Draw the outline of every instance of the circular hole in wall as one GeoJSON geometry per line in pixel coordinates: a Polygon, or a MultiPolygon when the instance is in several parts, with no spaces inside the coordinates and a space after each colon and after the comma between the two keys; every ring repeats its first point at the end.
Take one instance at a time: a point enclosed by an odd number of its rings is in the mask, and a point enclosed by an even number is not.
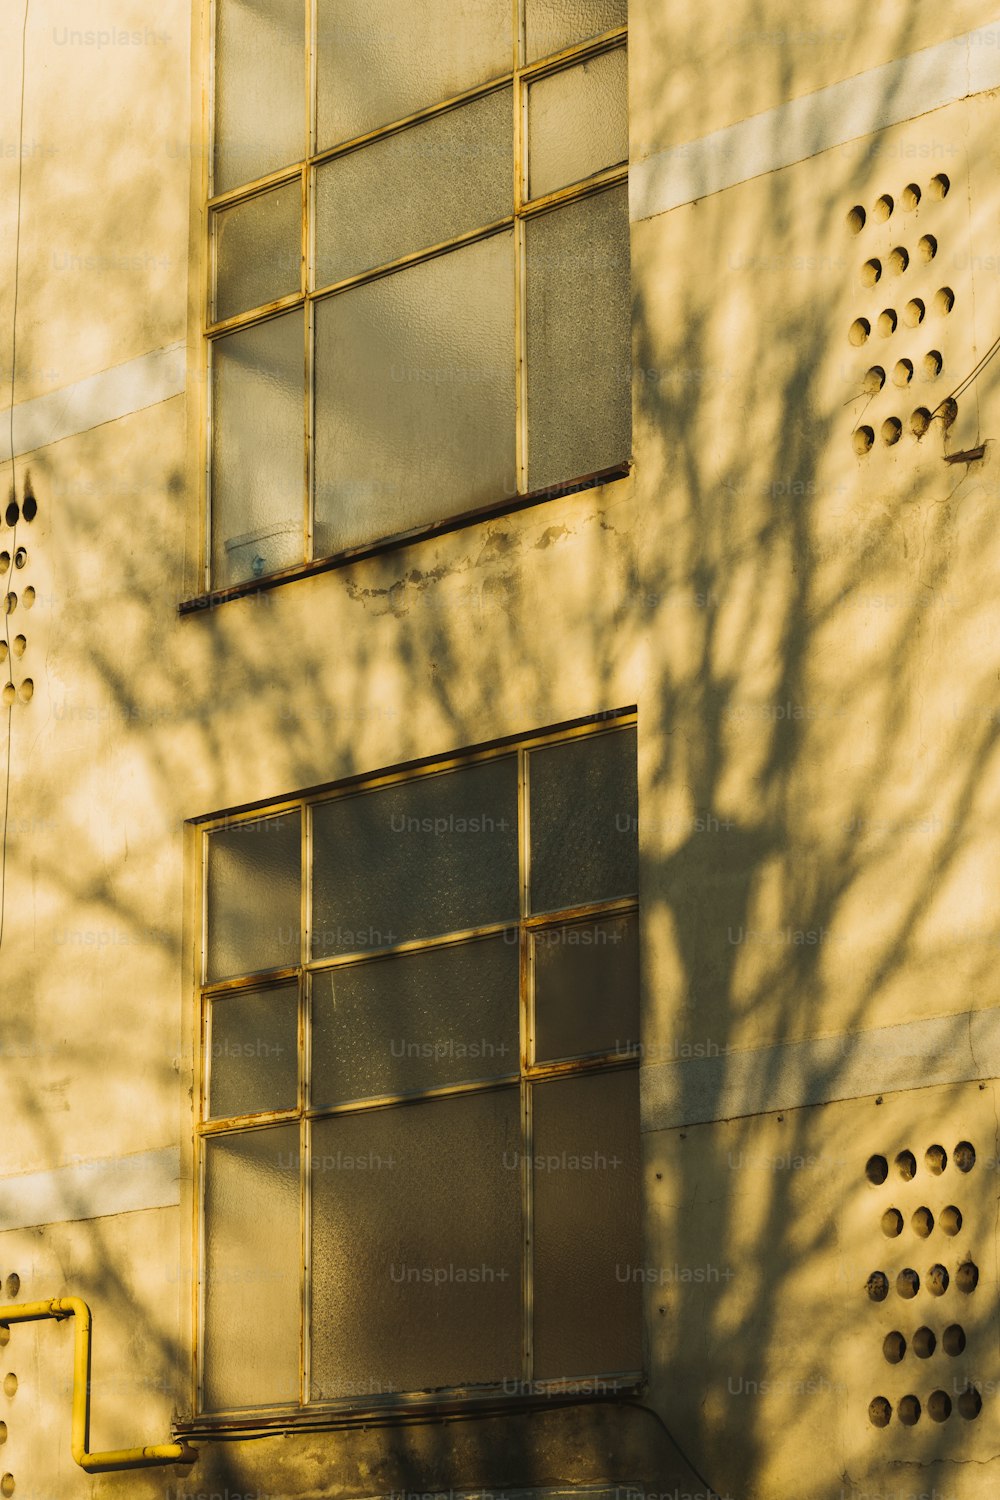
{"type": "Polygon", "coordinates": [[[872,286],[878,282],[882,274],[882,267],[879,259],[870,259],[862,266],[860,275],[862,283],[867,287],[872,286]]]}
{"type": "Polygon", "coordinates": [[[950,1417],[952,1409],[952,1403],[947,1393],[941,1390],[935,1390],[929,1397],[927,1403],[927,1411],[930,1418],[936,1422],[944,1422],[950,1417]]]}
{"type": "Polygon", "coordinates": [[[851,325],[848,336],[851,344],[857,347],[863,345],[867,340],[871,331],[871,326],[867,319],[862,317],[855,320],[851,325]]]}
{"type": "Polygon", "coordinates": [[[950,314],[954,306],[955,300],[955,295],[951,287],[942,287],[935,294],[933,301],[933,309],[935,313],[942,316],[950,314]]]}
{"type": "Polygon", "coordinates": [[[932,235],[926,235],[921,237],[918,242],[917,249],[920,259],[925,262],[929,262],[935,258],[938,247],[936,238],[932,235]]]}
{"type": "Polygon", "coordinates": [[[888,266],[891,274],[900,275],[907,269],[909,262],[909,254],[903,246],[897,246],[891,252],[888,261],[888,266]]]}
{"type": "Polygon", "coordinates": [[[4,613],[8,615],[12,614],[16,610],[17,604],[17,594],[13,592],[6,593],[4,604],[4,613]]]}
{"type": "Polygon", "coordinates": [[[947,1154],[944,1148],[938,1144],[933,1144],[926,1150],[924,1159],[927,1170],[933,1175],[942,1175],[947,1165],[947,1154]]]}
{"type": "Polygon", "coordinates": [[[16,696],[16,691],[12,682],[7,682],[3,687],[0,696],[4,705],[9,706],[15,702],[16,696]]]}
{"type": "Polygon", "coordinates": [[[943,365],[943,356],[939,350],[930,350],[922,359],[922,372],[925,378],[929,380],[936,378],[941,372],[943,365]]]}
{"type": "Polygon", "coordinates": [[[27,561],[27,551],[25,547],[20,546],[15,550],[14,557],[15,566],[19,569],[23,568],[27,561]]]}
{"type": "Polygon", "coordinates": [[[913,1350],[917,1357],[924,1359],[930,1358],[934,1354],[936,1347],[936,1336],[930,1328],[922,1326],[914,1333],[912,1343],[913,1350]]]}
{"type": "Polygon", "coordinates": [[[0,1421],[0,1446],[7,1441],[8,1431],[6,1422],[0,1421]]]}
{"type": "Polygon", "coordinates": [[[963,1353],[966,1347],[966,1336],[963,1327],[957,1323],[947,1326],[942,1335],[942,1345],[946,1353],[952,1357],[956,1357],[963,1353]]]}
{"type": "Polygon", "coordinates": [[[866,222],[866,214],[864,208],[859,205],[855,205],[848,213],[846,217],[847,226],[850,231],[855,234],[859,233],[863,229],[866,222]]]}
{"type": "Polygon", "coordinates": [[[941,1296],[946,1292],[950,1282],[949,1273],[943,1265],[936,1263],[930,1267],[926,1277],[926,1287],[933,1296],[941,1296]]]}
{"type": "Polygon", "coordinates": [[[957,402],[952,398],[948,398],[942,402],[936,410],[940,417],[943,426],[947,431],[957,418],[958,412],[957,402]]]}
{"type": "Polygon", "coordinates": [[[869,1276],[866,1286],[867,1293],[870,1299],[875,1302],[882,1302],[888,1294],[889,1286],[887,1275],[880,1271],[876,1271],[869,1276]]]}
{"type": "Polygon", "coordinates": [[[894,201],[891,195],[885,193],[877,200],[873,210],[873,215],[878,221],[883,222],[890,218],[894,210],[894,201]]]}
{"type": "Polygon", "coordinates": [[[904,1150],[895,1157],[895,1165],[900,1176],[906,1181],[912,1180],[916,1172],[916,1161],[914,1156],[909,1150],[904,1150]]]}
{"type": "Polygon", "coordinates": [[[23,656],[27,644],[26,637],[22,634],[18,634],[12,643],[12,648],[15,656],[19,657],[23,656]]]}
{"type": "Polygon", "coordinates": [[[889,337],[895,331],[897,324],[897,316],[894,309],[888,308],[882,311],[879,316],[877,322],[878,333],[883,337],[889,337]]]}
{"type": "Polygon", "coordinates": [[[898,418],[890,417],[883,422],[881,429],[882,440],[886,446],[893,446],[899,441],[902,430],[902,425],[898,418]]]}
{"type": "Polygon", "coordinates": [[[21,683],[18,690],[19,696],[24,703],[32,700],[34,689],[33,679],[29,678],[25,678],[21,683]]]}
{"type": "Polygon", "coordinates": [[[17,1390],[18,1383],[16,1374],[10,1372],[4,1376],[3,1385],[4,1394],[9,1397],[13,1397],[17,1390]]]}
{"type": "Polygon", "coordinates": [[[886,1211],[881,1217],[881,1226],[883,1234],[890,1238],[896,1237],[902,1232],[903,1224],[903,1216],[899,1210],[893,1208],[886,1211]]]}
{"type": "Polygon", "coordinates": [[[7,1276],[4,1286],[6,1294],[9,1298],[13,1299],[17,1297],[19,1293],[21,1284],[19,1275],[16,1273],[12,1273],[7,1276]]]}
{"type": "Polygon", "coordinates": [[[10,552],[4,550],[0,552],[0,571],[5,572],[9,569],[11,560],[10,552]]]}
{"type": "Polygon", "coordinates": [[[960,1292],[967,1295],[972,1293],[978,1285],[979,1277],[978,1267],[972,1262],[968,1261],[959,1266],[956,1275],[956,1284],[960,1292]]]}
{"type": "Polygon", "coordinates": [[[0,662],[6,660],[8,653],[7,641],[0,639],[0,662]]]}
{"type": "Polygon", "coordinates": [[[30,522],[36,517],[38,508],[35,496],[29,490],[25,495],[22,511],[25,521],[30,522]]]}
{"type": "Polygon", "coordinates": [[[890,1403],[885,1397],[879,1396],[871,1401],[869,1407],[869,1419],[872,1425],[878,1428],[885,1428],[891,1420],[892,1410],[890,1403]]]}
{"type": "Polygon", "coordinates": [[[905,1338],[901,1332],[893,1331],[886,1336],[883,1342],[883,1353],[886,1360],[891,1364],[898,1364],[905,1356],[907,1347],[905,1338]]]}
{"type": "Polygon", "coordinates": [[[920,298],[914,298],[907,303],[903,310],[903,317],[908,326],[913,327],[917,326],[922,322],[925,315],[925,304],[920,298]]]}
{"type": "Polygon", "coordinates": [[[947,1236],[956,1236],[961,1230],[963,1222],[963,1217],[960,1210],[953,1205],[949,1205],[939,1214],[938,1225],[947,1236]]]}
{"type": "Polygon", "coordinates": [[[6,524],[10,527],[15,526],[20,516],[20,510],[16,500],[10,500],[6,506],[5,515],[6,524]]]}
{"type": "Polygon", "coordinates": [[[902,205],[906,211],[912,211],[918,206],[922,196],[921,190],[918,184],[914,183],[910,183],[903,191],[901,198],[902,205]]]}
{"type": "Polygon", "coordinates": [[[960,1416],[966,1420],[974,1420],[979,1416],[982,1409],[982,1400],[978,1391],[971,1387],[959,1395],[957,1401],[957,1406],[960,1416]]]}
{"type": "Polygon", "coordinates": [[[946,174],[942,173],[934,176],[929,185],[929,191],[932,197],[940,200],[945,198],[950,190],[950,180],[946,174]]]}
{"type": "Polygon", "coordinates": [[[906,385],[912,380],[913,372],[913,367],[912,362],[908,359],[901,359],[897,363],[893,370],[892,378],[895,385],[902,387],[906,385]]]}
{"type": "Polygon", "coordinates": [[[15,1482],[14,1477],[11,1473],[7,1472],[0,1479],[0,1493],[8,1500],[15,1493],[15,1482]]]}
{"type": "Polygon", "coordinates": [[[926,407],[918,407],[911,414],[909,421],[909,426],[911,434],[918,438],[922,437],[927,431],[931,422],[931,413],[926,407]]]}
{"type": "Polygon", "coordinates": [[[888,1164],[886,1158],[881,1155],[872,1155],[866,1163],[865,1172],[867,1180],[874,1185],[880,1185],[884,1183],[888,1175],[888,1164]]]}
{"type": "Polygon", "coordinates": [[[913,1214],[911,1224],[914,1232],[921,1238],[926,1238],[932,1233],[934,1226],[934,1220],[933,1215],[927,1207],[920,1207],[913,1214]]]}
{"type": "Polygon", "coordinates": [[[920,1279],[918,1273],[913,1268],[904,1268],[898,1275],[896,1279],[896,1291],[900,1297],[908,1300],[913,1298],[917,1295],[920,1285],[920,1279]]]}
{"type": "Polygon", "coordinates": [[[874,431],[870,426],[864,425],[855,430],[853,437],[853,444],[855,452],[860,456],[869,452],[874,442],[874,431]]]}
{"type": "Polygon", "coordinates": [[[921,1408],[919,1400],[915,1395],[907,1395],[900,1399],[898,1407],[899,1420],[906,1426],[913,1426],[918,1422],[921,1414],[921,1408]]]}
{"type": "Polygon", "coordinates": [[[24,609],[30,609],[34,604],[36,597],[36,592],[33,586],[28,586],[25,590],[23,596],[24,609]]]}
{"type": "Polygon", "coordinates": [[[881,366],[875,365],[866,372],[863,383],[863,387],[866,393],[873,395],[878,393],[882,388],[885,382],[885,371],[881,366]]]}
{"type": "Polygon", "coordinates": [[[956,1146],[953,1153],[954,1162],[959,1171],[967,1173],[973,1169],[976,1161],[976,1153],[972,1144],[967,1141],[961,1141],[956,1146]]]}

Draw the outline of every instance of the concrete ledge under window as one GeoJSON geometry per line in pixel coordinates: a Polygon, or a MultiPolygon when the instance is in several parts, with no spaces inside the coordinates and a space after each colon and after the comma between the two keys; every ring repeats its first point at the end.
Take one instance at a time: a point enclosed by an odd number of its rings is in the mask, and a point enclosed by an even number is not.
{"type": "Polygon", "coordinates": [[[259,594],[287,583],[333,570],[488,520],[629,477],[632,462],[624,462],[570,480],[502,500],[493,504],[457,514],[437,522],[319,559],[274,572],[258,579],[250,579],[228,587],[211,591],[182,600],[177,607],[181,616],[212,609],[231,600],[259,594]]]}

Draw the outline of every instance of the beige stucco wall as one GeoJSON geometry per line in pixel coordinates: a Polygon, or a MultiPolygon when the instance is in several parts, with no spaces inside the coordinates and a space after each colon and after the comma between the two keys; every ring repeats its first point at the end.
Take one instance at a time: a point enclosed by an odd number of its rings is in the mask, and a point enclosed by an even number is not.
{"type": "MultiPolygon", "coordinates": [[[[190,59],[202,18],[174,0],[150,23],[137,1],[105,0],[84,23],[67,0],[31,0],[26,55],[15,403],[23,404],[189,338],[187,389],[67,436],[17,461],[19,493],[29,467],[40,515],[17,532],[30,557],[15,583],[35,697],[12,709],[0,1054],[4,1203],[43,1202],[48,1222],[0,1231],[0,1275],[19,1274],[23,1296],[86,1295],[95,1310],[94,1442],[162,1441],[188,1404],[195,844],[186,819],[629,704],[639,707],[647,1226],[648,1408],[552,1410],[541,1415],[205,1444],[195,1471],[87,1479],[68,1459],[68,1329],[16,1328],[1,1356],[19,1388],[0,1402],[9,1433],[0,1462],[26,1495],[330,1494],[637,1482],[658,1494],[697,1488],[656,1421],[660,1418],[719,1493],[762,1500],[989,1496],[997,1484],[996,1163],[997,735],[995,364],[919,442],[906,429],[915,406],[935,407],[989,349],[999,330],[995,97],[983,91],[859,140],[836,141],[819,154],[748,180],[634,224],[635,472],[629,479],[180,619],[175,606],[196,587],[201,460],[197,246],[202,77],[190,59]],[[871,1270],[961,1262],[969,1245],[982,1273],[977,1292],[941,1304],[968,1329],[968,1356],[889,1371],[879,1352],[885,1317],[917,1325],[908,1303],[874,1309],[864,1290],[871,1270]],[[909,1373],[920,1395],[975,1377],[985,1394],[982,1417],[878,1432],[866,1420],[871,1397],[903,1393],[909,1373]],[[980,1158],[972,1175],[869,1188],[866,1157],[974,1139],[980,1158]],[[928,1206],[960,1205],[965,1239],[887,1242],[877,1225],[892,1189],[909,1215],[926,1181],[928,1206]],[[924,324],[852,346],[850,325],[920,295],[929,307],[924,324]],[[917,182],[918,210],[877,223],[874,202],[917,182]],[[140,43],[58,42],[65,28],[137,32],[140,43]],[[945,359],[939,379],[924,384],[920,361],[933,348],[945,359]],[[869,404],[862,377],[878,362],[888,382],[869,404]],[[943,456],[983,443],[983,461],[947,466],[943,456]],[[867,420],[877,441],[858,457],[851,436],[867,420]],[[908,356],[917,370],[905,392],[890,377],[908,356]],[[880,423],[901,418],[901,442],[885,447],[880,423]],[[934,315],[934,292],[954,289],[952,314],[934,315]],[[912,260],[897,280],[887,266],[898,244],[912,260]],[[886,267],[873,288],[859,274],[874,257],[886,267]],[[939,242],[929,265],[914,249],[925,233],[939,242]],[[857,237],[845,221],[856,203],[869,215],[857,237]],[[939,202],[929,182],[943,171],[952,190],[939,202]]],[[[859,7],[830,21],[817,6],[673,8],[632,0],[632,156],[646,162],[716,130],[990,22],[988,5],[859,7]]],[[[13,318],[21,17],[0,15],[0,339],[13,318]]],[[[942,1321],[924,1293],[918,1316],[942,1321]]]]}

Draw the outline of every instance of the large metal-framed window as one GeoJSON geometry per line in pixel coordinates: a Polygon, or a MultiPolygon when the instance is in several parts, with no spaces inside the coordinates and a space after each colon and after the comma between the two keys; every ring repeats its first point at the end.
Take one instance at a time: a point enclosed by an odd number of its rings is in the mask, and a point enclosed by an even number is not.
{"type": "Polygon", "coordinates": [[[209,393],[206,585],[221,590],[421,533],[454,517],[479,515],[593,474],[622,471],[631,454],[630,307],[627,195],[626,0],[480,0],[458,7],[436,0],[418,8],[408,0],[276,0],[268,6],[213,0],[213,144],[208,187],[207,386],[209,393]]]}
{"type": "Polygon", "coordinates": [[[195,1428],[278,1425],[291,1414],[306,1421],[361,1411],[531,1399],[552,1393],[598,1395],[635,1388],[642,1370],[638,1098],[637,792],[634,719],[624,717],[442,761],[205,825],[200,1097],[196,1138],[199,1222],[195,1428]]]}

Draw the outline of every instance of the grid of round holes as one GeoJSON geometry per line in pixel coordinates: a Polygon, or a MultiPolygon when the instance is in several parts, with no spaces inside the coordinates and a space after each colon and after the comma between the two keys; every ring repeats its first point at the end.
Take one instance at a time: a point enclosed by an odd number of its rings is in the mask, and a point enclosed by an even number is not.
{"type": "MultiPolygon", "coordinates": [[[[950,1322],[938,1336],[926,1323],[918,1327],[909,1339],[897,1328],[883,1338],[882,1355],[888,1365],[901,1364],[910,1352],[919,1360],[930,1360],[937,1352],[954,1359],[966,1351],[966,1334],[960,1322],[950,1322]]],[[[939,1424],[948,1420],[954,1410],[967,1421],[976,1420],[982,1409],[981,1394],[970,1383],[954,1400],[942,1389],[934,1389],[923,1404],[915,1394],[907,1394],[898,1401],[895,1416],[903,1427],[916,1426],[922,1415],[939,1424]]],[[[923,1205],[911,1213],[908,1224],[902,1212],[894,1206],[884,1210],[880,1218],[881,1232],[888,1239],[898,1239],[908,1229],[916,1240],[926,1240],[939,1233],[952,1239],[961,1233],[964,1220],[960,1209],[952,1203],[935,1215],[923,1205]]],[[[921,1169],[932,1177],[941,1177],[949,1168],[948,1152],[936,1142],[925,1150],[921,1167],[914,1153],[904,1148],[891,1162],[881,1154],[872,1155],[865,1164],[865,1175],[871,1186],[882,1187],[893,1177],[903,1182],[915,1181],[921,1169]]],[[[959,1292],[970,1296],[978,1284],[979,1270],[971,1259],[964,1260],[952,1280],[945,1266],[935,1262],[924,1275],[923,1289],[933,1297],[942,1297],[952,1284],[959,1292]]],[[[898,1273],[894,1285],[895,1292],[904,1302],[914,1299],[921,1291],[921,1276],[909,1266],[898,1273]]],[[[872,1427],[888,1428],[894,1416],[891,1402],[881,1394],[870,1401],[867,1414],[872,1427]]],[[[957,1142],[951,1156],[951,1166],[963,1175],[973,1171],[977,1155],[971,1142],[964,1140],[957,1142]]],[[[872,1302],[884,1302],[894,1286],[883,1270],[872,1271],[865,1287],[872,1302]]]]}
{"type": "Polygon", "coordinates": [[[0,591],[3,597],[2,611],[6,627],[0,639],[0,665],[7,663],[6,680],[0,687],[0,703],[9,708],[17,702],[27,703],[32,699],[34,691],[33,678],[25,675],[17,685],[14,680],[14,660],[23,657],[28,645],[27,637],[21,629],[11,637],[11,617],[19,611],[29,611],[35,603],[36,591],[32,585],[20,588],[14,583],[15,575],[26,567],[29,559],[27,547],[16,542],[16,529],[20,521],[30,524],[37,516],[38,506],[29,477],[26,473],[22,501],[18,502],[15,490],[12,486],[4,514],[5,525],[14,530],[14,539],[0,546],[0,576],[6,580],[0,591]]]}
{"type": "MultiPolygon", "coordinates": [[[[2,1292],[6,1301],[12,1301],[19,1295],[21,1284],[19,1274],[12,1272],[2,1281],[2,1292]]],[[[1,1382],[4,1396],[10,1401],[16,1394],[18,1383],[16,1374],[12,1371],[7,1371],[1,1382]]],[[[0,1496],[9,1497],[14,1495],[16,1486],[14,1475],[7,1470],[0,1478],[0,1496]]],[[[10,1330],[8,1325],[0,1325],[0,1347],[6,1346],[10,1339],[10,1330]]],[[[8,1436],[7,1422],[0,1419],[0,1446],[6,1443],[8,1436]]]]}
{"type": "MultiPolygon", "coordinates": [[[[926,266],[938,256],[938,237],[929,233],[920,235],[912,245],[896,242],[885,257],[869,256],[858,269],[861,285],[870,291],[884,281],[888,285],[903,277],[911,265],[926,266]]],[[[950,399],[933,406],[922,404],[915,406],[905,421],[894,415],[882,420],[877,433],[883,447],[895,447],[905,431],[919,441],[937,417],[947,429],[957,417],[957,404],[950,399]]],[[[914,181],[905,186],[898,201],[889,193],[882,194],[871,207],[871,222],[885,225],[896,215],[912,214],[925,197],[929,202],[946,198],[952,186],[946,173],[936,174],[924,188],[914,181]]],[[[908,329],[920,327],[929,313],[923,298],[911,297],[901,308],[886,305],[874,318],[874,332],[884,340],[896,333],[900,318],[908,329]]],[[[930,347],[919,363],[919,379],[927,383],[936,380],[945,366],[940,349],[930,347]]],[[[857,456],[866,456],[876,444],[876,428],[863,422],[852,433],[852,445],[857,456]]],[[[848,330],[848,340],[856,349],[865,345],[874,334],[871,316],[858,316],[848,330]]],[[[955,299],[953,289],[942,285],[931,300],[931,319],[943,319],[951,313],[955,299]]],[[[864,393],[873,399],[886,384],[886,369],[879,363],[867,369],[862,381],[864,393]]],[[[864,205],[857,204],[847,213],[847,229],[853,237],[861,234],[870,220],[864,205]]],[[[904,392],[914,379],[914,366],[911,360],[899,360],[892,372],[893,384],[904,392]]],[[[901,238],[906,229],[901,223],[901,238]]]]}

